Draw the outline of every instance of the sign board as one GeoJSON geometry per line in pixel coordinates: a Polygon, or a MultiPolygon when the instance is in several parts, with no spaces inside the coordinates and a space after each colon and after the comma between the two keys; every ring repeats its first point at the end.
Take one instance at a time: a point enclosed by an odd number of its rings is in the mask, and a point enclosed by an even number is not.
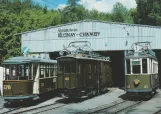
{"type": "Polygon", "coordinates": [[[94,31],[83,32],[79,32],[78,29],[74,29],[68,28],[70,29],[58,29],[58,36],[59,38],[63,38],[64,36],[64,38],[71,37],[96,37],[100,36],[100,32],[94,31]]]}

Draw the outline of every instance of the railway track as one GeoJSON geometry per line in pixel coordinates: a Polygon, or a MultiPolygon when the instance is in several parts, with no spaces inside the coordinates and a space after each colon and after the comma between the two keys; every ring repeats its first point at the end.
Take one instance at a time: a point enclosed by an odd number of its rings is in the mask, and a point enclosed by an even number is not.
{"type": "Polygon", "coordinates": [[[153,114],[161,114],[161,109],[157,111],[153,114]]]}
{"type": "Polygon", "coordinates": [[[63,107],[64,106],[66,106],[66,104],[60,104],[54,103],[56,104],[52,104],[39,107],[26,110],[16,112],[15,114],[18,113],[25,113],[29,112],[31,114],[35,114],[43,112],[48,112],[46,111],[52,110],[63,107]]]}
{"type": "Polygon", "coordinates": [[[5,108],[7,109],[2,108],[0,112],[0,114],[5,114],[12,113],[12,112],[20,109],[22,107],[19,107],[10,109],[5,108]]]}
{"type": "Polygon", "coordinates": [[[142,101],[129,101],[123,100],[120,100],[113,102],[109,104],[101,106],[91,109],[87,110],[83,112],[77,113],[80,114],[115,114],[119,113],[123,111],[129,110],[137,105],[137,106],[142,103],[144,102],[142,101]]]}
{"type": "Polygon", "coordinates": [[[45,112],[51,110],[55,110],[53,109],[59,108],[65,106],[66,106],[66,104],[54,103],[53,104],[43,105],[45,106],[33,107],[24,108],[20,107],[22,108],[17,108],[10,110],[6,111],[0,114],[4,114],[11,113],[13,114],[22,113],[20,114],[25,113],[36,114],[41,112],[45,112]]]}

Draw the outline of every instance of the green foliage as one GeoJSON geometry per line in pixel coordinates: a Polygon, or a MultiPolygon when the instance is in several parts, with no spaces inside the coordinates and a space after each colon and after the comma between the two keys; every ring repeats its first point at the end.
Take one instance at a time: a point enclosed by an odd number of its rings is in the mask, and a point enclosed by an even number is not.
{"type": "Polygon", "coordinates": [[[154,25],[158,26],[156,25],[161,25],[161,3],[160,5],[161,1],[161,0],[136,0],[137,6],[137,11],[134,15],[135,19],[134,17],[134,21],[135,23],[144,24],[154,25]]]}
{"type": "Polygon", "coordinates": [[[77,3],[81,0],[68,0],[69,7],[70,6],[77,6],[78,4],[77,3]]]}
{"type": "Polygon", "coordinates": [[[44,14],[48,13],[47,12],[47,6],[45,4],[45,7],[43,9],[44,14]]]}
{"type": "Polygon", "coordinates": [[[85,12],[85,8],[81,6],[71,6],[73,7],[68,6],[64,8],[65,9],[59,10],[59,11],[61,15],[61,21],[62,23],[66,23],[73,22],[85,19],[86,17],[86,13],[83,12],[85,12]]]}
{"type": "Polygon", "coordinates": [[[130,14],[130,10],[129,12],[128,9],[119,2],[118,2],[113,6],[112,15],[112,20],[116,22],[120,22],[133,23],[132,18],[130,14]]]}

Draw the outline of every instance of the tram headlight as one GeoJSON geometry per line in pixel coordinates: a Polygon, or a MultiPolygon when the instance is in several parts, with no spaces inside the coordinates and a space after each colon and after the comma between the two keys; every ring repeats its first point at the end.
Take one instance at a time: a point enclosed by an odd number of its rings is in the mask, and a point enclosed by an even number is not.
{"type": "Polygon", "coordinates": [[[140,84],[140,80],[136,79],[134,81],[135,86],[136,85],[140,84]]]}

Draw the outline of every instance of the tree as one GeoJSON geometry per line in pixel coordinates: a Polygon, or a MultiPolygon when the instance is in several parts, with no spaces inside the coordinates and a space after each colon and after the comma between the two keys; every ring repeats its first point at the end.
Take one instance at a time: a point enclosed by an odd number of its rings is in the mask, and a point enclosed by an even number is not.
{"type": "Polygon", "coordinates": [[[132,19],[128,10],[125,6],[122,6],[124,5],[119,2],[118,2],[113,6],[112,15],[112,20],[118,22],[125,22],[132,23],[132,19]]]}
{"type": "Polygon", "coordinates": [[[137,6],[137,12],[135,16],[136,18],[134,20],[135,23],[143,24],[156,25],[161,25],[161,20],[160,22],[161,16],[161,0],[136,0],[137,6]]]}
{"type": "Polygon", "coordinates": [[[68,0],[69,7],[70,6],[77,6],[79,1],[81,0],[68,0]]]}
{"type": "Polygon", "coordinates": [[[35,5],[34,4],[32,0],[24,0],[22,3],[23,7],[26,8],[31,8],[35,5]]]}
{"type": "Polygon", "coordinates": [[[47,6],[45,4],[45,7],[43,9],[44,14],[48,13],[47,12],[47,6]]]}
{"type": "Polygon", "coordinates": [[[86,11],[84,7],[80,5],[78,6],[68,6],[61,10],[59,10],[61,15],[62,23],[66,23],[73,22],[85,19],[86,15],[86,11]]]}

